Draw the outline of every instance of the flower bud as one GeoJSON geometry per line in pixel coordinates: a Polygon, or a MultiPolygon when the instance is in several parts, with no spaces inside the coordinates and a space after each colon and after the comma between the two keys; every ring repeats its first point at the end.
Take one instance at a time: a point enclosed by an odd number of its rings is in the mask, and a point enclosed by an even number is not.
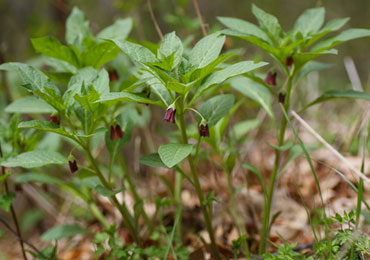
{"type": "Polygon", "coordinates": [[[210,136],[209,131],[209,129],[208,124],[201,123],[199,127],[199,132],[201,137],[208,137],[210,136]]]}
{"type": "Polygon", "coordinates": [[[290,56],[286,58],[285,62],[286,66],[290,67],[291,66],[293,65],[294,61],[292,56],[290,56]]]}
{"type": "Polygon", "coordinates": [[[72,173],[76,172],[78,169],[77,163],[76,160],[71,161],[70,159],[68,162],[69,163],[69,167],[71,172],[72,173]]]}
{"type": "Polygon", "coordinates": [[[175,117],[176,109],[172,107],[174,106],[170,106],[167,110],[164,117],[164,120],[169,122],[171,123],[175,123],[175,117]]]}
{"type": "Polygon", "coordinates": [[[275,72],[271,72],[272,71],[268,72],[268,73],[264,81],[266,83],[270,85],[274,85],[275,87],[276,83],[276,79],[277,73],[275,72]]]}
{"type": "Polygon", "coordinates": [[[58,116],[57,115],[53,115],[49,117],[48,121],[54,123],[58,125],[60,125],[60,120],[58,116]]]}
{"type": "Polygon", "coordinates": [[[110,82],[115,81],[117,81],[119,77],[119,76],[116,70],[112,69],[114,70],[110,70],[108,71],[109,79],[110,82]]]}
{"type": "Polygon", "coordinates": [[[283,93],[279,93],[278,98],[279,103],[280,103],[284,104],[285,100],[285,94],[283,93]]]}
{"type": "Polygon", "coordinates": [[[110,128],[110,139],[112,140],[119,139],[123,138],[124,134],[124,133],[121,128],[119,124],[118,124],[115,126],[112,125],[110,128]]]}

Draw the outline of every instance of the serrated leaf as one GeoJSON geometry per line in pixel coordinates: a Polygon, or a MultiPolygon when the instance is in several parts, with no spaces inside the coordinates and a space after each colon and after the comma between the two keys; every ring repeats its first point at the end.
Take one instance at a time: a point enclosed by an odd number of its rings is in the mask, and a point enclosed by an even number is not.
{"type": "Polygon", "coordinates": [[[9,193],[4,195],[0,195],[0,207],[7,212],[9,212],[11,205],[13,201],[13,200],[16,196],[14,192],[9,192],[9,193]]]}
{"type": "Polygon", "coordinates": [[[158,62],[158,61],[154,54],[148,49],[141,45],[133,43],[127,41],[115,40],[115,39],[111,41],[119,48],[134,61],[137,62],[145,63],[158,62]]]}
{"type": "Polygon", "coordinates": [[[140,163],[146,165],[146,166],[155,167],[159,167],[168,168],[163,162],[160,157],[158,153],[152,153],[154,154],[150,154],[144,155],[144,156],[140,158],[140,163]]]}
{"type": "Polygon", "coordinates": [[[90,234],[90,231],[76,224],[64,224],[62,225],[56,226],[48,230],[44,233],[42,234],[41,239],[42,241],[46,241],[59,240],[63,238],[66,238],[73,237],[80,234],[85,235],[90,234]]]}
{"type": "Polygon", "coordinates": [[[360,99],[369,100],[370,102],[370,94],[363,92],[352,90],[329,90],[319,97],[307,105],[302,109],[302,111],[314,105],[331,99],[340,98],[360,99]]]}
{"type": "Polygon", "coordinates": [[[5,112],[10,113],[23,113],[27,114],[36,113],[45,113],[50,114],[56,112],[56,110],[42,99],[39,98],[35,96],[27,96],[16,100],[10,104],[5,108],[5,112]]]}
{"type": "Polygon", "coordinates": [[[266,65],[269,63],[264,62],[260,62],[256,63],[252,61],[244,61],[229,66],[224,69],[215,72],[208,77],[204,82],[196,91],[190,103],[191,104],[197,99],[212,86],[216,84],[219,84],[232,77],[234,77],[245,73],[261,67],[266,65]]]}
{"type": "Polygon", "coordinates": [[[118,190],[111,190],[104,187],[103,185],[99,184],[94,188],[95,191],[104,196],[107,197],[113,196],[125,190],[125,188],[122,188],[118,190]]]}
{"type": "Polygon", "coordinates": [[[77,57],[74,52],[69,48],[66,46],[62,44],[55,38],[50,36],[46,36],[46,37],[35,38],[31,39],[31,42],[35,50],[47,56],[52,57],[56,59],[65,61],[76,67],[79,67],[79,62],[77,57]]]}
{"type": "Polygon", "coordinates": [[[1,166],[10,167],[36,168],[52,164],[67,164],[67,160],[64,156],[57,152],[51,151],[46,151],[37,150],[33,151],[27,152],[17,155],[18,156],[8,158],[0,163],[1,166]]]}
{"type": "Polygon", "coordinates": [[[30,120],[32,121],[27,121],[21,122],[18,126],[18,128],[31,128],[43,131],[56,133],[70,138],[73,138],[73,135],[68,132],[62,127],[52,122],[47,121],[35,120],[30,120]]]}
{"type": "Polygon", "coordinates": [[[228,114],[229,110],[233,107],[235,99],[233,95],[229,94],[224,94],[226,95],[220,95],[213,97],[205,102],[199,109],[200,114],[206,119],[209,127],[213,126],[214,125],[222,118],[228,114]]]}
{"type": "Polygon", "coordinates": [[[282,31],[281,27],[276,17],[264,11],[253,4],[252,7],[252,12],[257,19],[261,27],[271,34],[275,40],[279,39],[282,31]]]}
{"type": "Polygon", "coordinates": [[[199,41],[197,43],[190,52],[189,57],[189,61],[191,65],[192,65],[194,69],[202,68],[206,66],[213,61],[218,57],[222,49],[225,40],[225,36],[221,36],[218,32],[207,36],[203,38],[199,41]]]}
{"type": "Polygon", "coordinates": [[[318,52],[330,49],[337,45],[350,40],[370,36],[370,30],[368,29],[360,29],[354,28],[356,29],[349,29],[344,31],[337,35],[324,40],[319,42],[319,43],[312,47],[312,51],[318,52]]]}
{"type": "Polygon", "coordinates": [[[92,37],[92,35],[91,31],[89,27],[89,22],[86,18],[82,11],[76,7],[74,7],[66,22],[66,35],[65,35],[67,44],[76,45],[81,51],[83,40],[88,37],[92,37]]]}
{"type": "Polygon", "coordinates": [[[183,160],[191,153],[193,146],[189,144],[184,144],[170,143],[172,144],[161,145],[158,150],[158,153],[163,163],[169,168],[171,168],[182,161],[183,160]]]}
{"type": "Polygon", "coordinates": [[[37,173],[23,173],[19,175],[18,175],[14,182],[18,183],[35,182],[49,184],[54,184],[58,185],[59,184],[63,184],[63,181],[55,177],[43,174],[37,173]]]}
{"type": "Polygon", "coordinates": [[[298,18],[294,26],[293,30],[295,34],[299,32],[301,32],[303,36],[315,34],[322,26],[324,22],[325,16],[325,8],[321,7],[317,8],[313,8],[305,10],[298,18]]]}
{"type": "Polygon", "coordinates": [[[99,39],[122,40],[126,39],[130,32],[132,28],[132,19],[130,18],[126,18],[124,19],[120,19],[116,20],[113,24],[105,28],[97,34],[96,38],[99,39]]]}
{"type": "Polygon", "coordinates": [[[236,90],[260,104],[266,111],[268,115],[272,118],[274,118],[273,112],[272,111],[271,100],[271,96],[268,90],[262,85],[261,84],[251,80],[248,78],[241,76],[230,80],[230,82],[231,86],[236,90]]]}
{"type": "Polygon", "coordinates": [[[241,19],[229,17],[217,17],[218,20],[224,25],[230,29],[236,32],[238,32],[246,36],[246,35],[253,36],[267,43],[270,43],[271,41],[264,31],[263,31],[257,26],[256,25],[241,19]]]}

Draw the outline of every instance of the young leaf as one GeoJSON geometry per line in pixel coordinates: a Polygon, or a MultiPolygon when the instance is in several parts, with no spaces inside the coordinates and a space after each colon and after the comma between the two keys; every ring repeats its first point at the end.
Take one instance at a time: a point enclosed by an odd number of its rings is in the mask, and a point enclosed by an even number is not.
{"type": "Polygon", "coordinates": [[[167,70],[171,71],[179,65],[182,59],[183,50],[183,46],[181,40],[177,37],[175,32],[171,32],[173,33],[166,34],[164,37],[159,49],[158,48],[157,57],[161,60],[163,60],[168,57],[172,55],[173,55],[173,61],[172,63],[167,70]]]}
{"type": "Polygon", "coordinates": [[[147,63],[151,63],[158,62],[158,61],[154,54],[148,49],[141,45],[129,42],[128,41],[112,40],[112,42],[116,44],[124,53],[130,57],[130,59],[136,62],[147,63]]]}
{"type": "Polygon", "coordinates": [[[18,126],[18,128],[31,128],[47,132],[51,132],[55,133],[71,138],[73,138],[73,135],[68,132],[62,127],[52,122],[47,121],[35,120],[30,120],[32,121],[27,121],[21,122],[18,126]]]}
{"type": "Polygon", "coordinates": [[[363,92],[352,90],[329,90],[319,97],[304,107],[301,111],[303,111],[312,106],[318,103],[324,102],[331,99],[338,98],[363,99],[368,100],[370,100],[370,94],[363,92]]]}
{"type": "Polygon", "coordinates": [[[31,39],[31,42],[35,50],[47,56],[55,58],[61,60],[65,61],[76,67],[79,67],[79,62],[77,57],[73,50],[62,44],[55,38],[50,36],[46,36],[46,37],[35,38],[31,39]]]}
{"type": "Polygon", "coordinates": [[[186,144],[182,144],[172,143],[170,144],[162,145],[160,146],[158,151],[160,158],[163,162],[168,168],[171,168],[180,162],[184,159],[191,153],[193,146],[194,145],[186,144]]]}
{"type": "Polygon", "coordinates": [[[215,72],[208,77],[204,82],[196,91],[190,103],[191,104],[197,99],[212,86],[216,84],[219,84],[232,77],[240,75],[266,65],[267,64],[269,63],[264,62],[260,62],[256,63],[252,61],[244,61],[229,66],[224,69],[215,72]]]}
{"type": "Polygon", "coordinates": [[[268,115],[272,118],[274,118],[274,117],[271,104],[271,97],[269,91],[262,85],[245,77],[241,76],[230,80],[230,82],[231,86],[236,90],[260,104],[266,111],[268,115]]]}
{"type": "Polygon", "coordinates": [[[207,121],[208,126],[210,127],[214,125],[222,118],[228,114],[229,110],[233,107],[234,101],[235,100],[233,95],[229,94],[224,94],[226,95],[220,95],[213,97],[204,103],[199,109],[200,114],[204,117],[207,121]]]}
{"type": "Polygon", "coordinates": [[[13,200],[16,196],[15,193],[11,192],[8,192],[10,193],[4,195],[0,195],[0,208],[1,208],[7,212],[9,212],[11,204],[12,204],[13,200]]]}
{"type": "Polygon", "coordinates": [[[33,151],[27,152],[17,155],[18,156],[8,158],[0,163],[1,166],[10,167],[36,168],[52,164],[67,164],[67,160],[64,156],[57,152],[50,151],[46,151],[37,150],[33,151]]]}
{"type": "Polygon", "coordinates": [[[124,18],[126,19],[121,19],[117,20],[111,25],[107,27],[97,34],[96,38],[99,39],[107,39],[114,40],[112,39],[119,40],[125,40],[130,32],[132,28],[132,19],[130,18],[124,18]]]}
{"type": "Polygon", "coordinates": [[[272,35],[274,40],[278,40],[282,31],[281,27],[276,17],[272,15],[267,13],[253,4],[252,7],[252,12],[257,19],[261,27],[271,34],[272,35]]]}
{"type": "Polygon", "coordinates": [[[140,158],[140,163],[141,163],[147,166],[154,167],[159,167],[168,168],[163,162],[160,157],[158,153],[152,153],[154,154],[150,154],[144,155],[144,156],[140,158]]]}
{"type": "Polygon", "coordinates": [[[206,66],[213,61],[218,57],[225,41],[225,36],[221,36],[217,33],[213,33],[203,38],[194,46],[189,55],[189,61],[195,70],[196,69],[202,68],[206,66]]]}
{"type": "Polygon", "coordinates": [[[316,33],[322,26],[324,22],[325,16],[325,8],[321,7],[317,8],[313,8],[305,10],[298,18],[294,26],[294,34],[301,32],[303,36],[311,35],[316,33]]]}
{"type": "Polygon", "coordinates": [[[48,230],[44,233],[42,234],[41,239],[42,241],[46,241],[59,240],[63,238],[73,237],[73,236],[81,234],[84,235],[90,234],[90,231],[76,224],[64,224],[62,225],[56,226],[48,230]]]}
{"type": "Polygon", "coordinates": [[[70,15],[67,19],[66,24],[66,41],[68,44],[77,46],[81,51],[82,47],[82,43],[84,39],[88,37],[92,37],[92,34],[89,27],[89,23],[85,17],[85,16],[81,10],[80,10],[76,7],[74,7],[70,15]]]}
{"type": "Polygon", "coordinates": [[[36,113],[43,113],[50,114],[56,112],[56,110],[42,99],[39,98],[35,96],[27,96],[16,100],[10,104],[5,108],[5,112],[10,113],[23,113],[27,114],[36,113]]]}
{"type": "Polygon", "coordinates": [[[16,179],[15,180],[16,183],[39,182],[37,183],[53,184],[57,185],[59,184],[63,184],[63,181],[58,178],[48,175],[37,173],[23,173],[19,175],[18,175],[16,179]]]}

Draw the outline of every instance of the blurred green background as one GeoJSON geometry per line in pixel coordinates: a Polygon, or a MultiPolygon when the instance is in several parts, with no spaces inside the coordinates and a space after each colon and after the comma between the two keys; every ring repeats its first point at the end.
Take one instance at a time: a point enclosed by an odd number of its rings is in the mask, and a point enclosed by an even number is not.
{"type": "MultiPolygon", "coordinates": [[[[0,38],[0,54],[3,61],[19,61],[23,62],[37,55],[33,50],[29,38],[52,35],[63,41],[65,19],[73,6],[77,6],[84,11],[90,22],[91,27],[94,33],[109,25],[117,18],[131,16],[134,20],[134,28],[129,37],[139,40],[155,41],[159,40],[150,17],[146,0],[0,0],[0,21],[1,25],[0,38]]],[[[251,4],[254,3],[266,11],[276,15],[285,31],[292,28],[294,21],[304,9],[323,5],[326,9],[326,19],[348,17],[352,18],[346,27],[359,28],[370,28],[370,0],[329,0],[325,1],[311,0],[258,0],[252,1],[230,0],[198,0],[205,23],[209,24],[210,31],[223,28],[216,20],[216,16],[233,16],[257,23],[251,12],[251,4]]],[[[343,58],[350,55],[355,63],[364,87],[369,84],[370,65],[370,37],[365,39],[355,40],[339,46],[339,55],[327,57],[325,61],[336,64],[333,69],[321,72],[320,84],[325,88],[332,86],[336,88],[348,88],[349,81],[343,65],[343,58]]],[[[163,33],[174,31],[183,38],[189,35],[194,35],[195,39],[201,38],[201,32],[191,0],[152,0],[153,9],[163,33]]],[[[232,48],[242,47],[246,48],[247,56],[252,57],[258,54],[259,50],[254,48],[243,41],[232,39],[232,48]]],[[[269,60],[267,56],[263,59],[269,60]]]]}

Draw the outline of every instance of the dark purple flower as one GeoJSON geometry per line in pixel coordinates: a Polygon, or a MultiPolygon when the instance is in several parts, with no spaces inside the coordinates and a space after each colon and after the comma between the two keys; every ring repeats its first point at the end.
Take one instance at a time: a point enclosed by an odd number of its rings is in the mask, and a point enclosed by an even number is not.
{"type": "Polygon", "coordinates": [[[78,168],[76,160],[72,160],[74,161],[68,161],[70,170],[72,174],[73,173],[75,172],[79,169],[78,168]]]}
{"type": "Polygon", "coordinates": [[[276,83],[276,79],[277,73],[275,72],[271,72],[272,71],[268,72],[268,73],[264,81],[266,83],[270,85],[274,85],[275,87],[276,83]]]}
{"type": "Polygon", "coordinates": [[[172,108],[174,107],[169,107],[166,112],[164,118],[164,120],[169,122],[171,123],[175,123],[175,117],[176,109],[172,108]]]}
{"type": "Polygon", "coordinates": [[[199,131],[201,137],[208,137],[210,136],[209,131],[209,129],[208,124],[200,124],[199,131]]]}
{"type": "Polygon", "coordinates": [[[285,94],[283,93],[279,93],[278,98],[279,103],[280,103],[284,104],[285,100],[285,94]]]}
{"type": "Polygon", "coordinates": [[[54,116],[50,116],[48,120],[50,122],[52,122],[58,125],[60,125],[60,120],[58,116],[56,115],[52,115],[54,116]]]}
{"type": "Polygon", "coordinates": [[[119,124],[118,124],[115,126],[112,125],[110,128],[110,139],[112,140],[119,139],[123,138],[124,134],[124,133],[121,128],[119,124]]]}
{"type": "Polygon", "coordinates": [[[119,77],[119,76],[116,70],[113,69],[113,70],[108,71],[109,79],[109,81],[117,81],[119,77]]]}
{"type": "Polygon", "coordinates": [[[286,58],[285,62],[286,66],[290,67],[291,66],[293,65],[294,61],[292,56],[290,56],[286,58]]]}

